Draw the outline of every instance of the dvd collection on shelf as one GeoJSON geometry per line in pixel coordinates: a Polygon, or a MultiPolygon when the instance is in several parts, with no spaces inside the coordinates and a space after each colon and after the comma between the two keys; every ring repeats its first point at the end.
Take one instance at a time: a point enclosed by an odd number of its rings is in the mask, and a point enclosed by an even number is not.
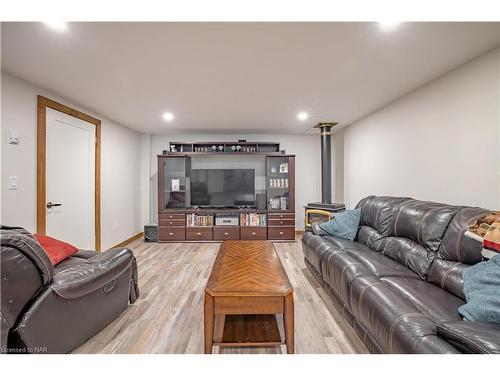
{"type": "Polygon", "coordinates": [[[213,226],[213,216],[211,215],[202,215],[204,216],[193,214],[195,213],[190,213],[192,214],[187,214],[186,217],[187,226],[213,226]]]}
{"type": "Polygon", "coordinates": [[[240,217],[240,225],[243,226],[266,226],[266,214],[256,213],[242,213],[240,217]]]}

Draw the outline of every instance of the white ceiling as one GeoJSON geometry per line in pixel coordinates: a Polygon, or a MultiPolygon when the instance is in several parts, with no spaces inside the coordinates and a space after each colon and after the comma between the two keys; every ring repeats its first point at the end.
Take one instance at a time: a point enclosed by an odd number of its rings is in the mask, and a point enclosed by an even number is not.
{"type": "Polygon", "coordinates": [[[317,121],[335,120],[347,125],[408,92],[500,44],[500,23],[404,23],[391,31],[383,30],[375,23],[70,23],[67,32],[56,32],[39,23],[3,23],[1,35],[2,45],[2,69],[90,109],[99,114],[141,132],[164,133],[171,131],[197,131],[227,133],[305,133],[317,121]],[[176,117],[172,123],[163,122],[162,115],[165,111],[172,111],[176,117]],[[309,119],[302,123],[295,118],[299,111],[309,112],[309,119]]]}

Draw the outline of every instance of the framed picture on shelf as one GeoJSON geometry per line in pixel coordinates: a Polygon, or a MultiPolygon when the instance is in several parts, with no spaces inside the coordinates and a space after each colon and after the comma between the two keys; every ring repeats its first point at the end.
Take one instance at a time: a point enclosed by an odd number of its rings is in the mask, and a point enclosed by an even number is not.
{"type": "Polygon", "coordinates": [[[269,205],[268,209],[279,209],[280,205],[280,199],[278,198],[270,198],[269,201],[269,205]]]}
{"type": "Polygon", "coordinates": [[[279,173],[288,173],[288,163],[281,163],[279,169],[279,173]]]}
{"type": "Polygon", "coordinates": [[[171,188],[172,192],[178,192],[180,189],[180,180],[178,179],[172,179],[171,182],[171,188]]]}

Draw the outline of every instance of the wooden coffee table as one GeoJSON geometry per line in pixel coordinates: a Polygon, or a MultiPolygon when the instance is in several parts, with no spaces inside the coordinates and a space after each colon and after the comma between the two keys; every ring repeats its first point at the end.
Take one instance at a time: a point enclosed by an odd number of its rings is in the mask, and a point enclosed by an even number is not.
{"type": "Polygon", "coordinates": [[[285,343],[288,355],[294,353],[294,313],[293,290],[275,250],[271,242],[263,241],[224,241],[220,248],[205,289],[204,308],[204,349],[206,354],[211,354],[213,345],[224,346],[278,346],[285,343]],[[284,326],[284,341],[281,337],[275,314],[283,314],[284,326]]]}

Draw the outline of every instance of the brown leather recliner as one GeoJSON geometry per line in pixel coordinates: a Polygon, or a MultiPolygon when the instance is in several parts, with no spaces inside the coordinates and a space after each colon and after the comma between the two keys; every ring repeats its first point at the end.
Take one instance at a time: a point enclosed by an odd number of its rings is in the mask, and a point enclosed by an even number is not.
{"type": "Polygon", "coordinates": [[[1,227],[1,350],[8,353],[67,353],[97,333],[121,314],[139,296],[137,267],[135,257],[129,249],[114,249],[99,253],[94,251],[82,250],[58,264],[54,267],[47,255],[33,236],[22,228],[1,227]]]}
{"type": "Polygon", "coordinates": [[[309,231],[303,235],[302,242],[306,265],[341,309],[345,318],[351,324],[370,351],[380,353],[500,353],[500,323],[464,322],[457,309],[465,303],[462,273],[465,268],[482,261],[481,244],[465,236],[468,222],[489,211],[479,208],[455,206],[406,198],[369,196],[358,203],[357,207],[361,209],[361,221],[355,242],[329,236],[314,225],[315,234],[309,231]]]}

